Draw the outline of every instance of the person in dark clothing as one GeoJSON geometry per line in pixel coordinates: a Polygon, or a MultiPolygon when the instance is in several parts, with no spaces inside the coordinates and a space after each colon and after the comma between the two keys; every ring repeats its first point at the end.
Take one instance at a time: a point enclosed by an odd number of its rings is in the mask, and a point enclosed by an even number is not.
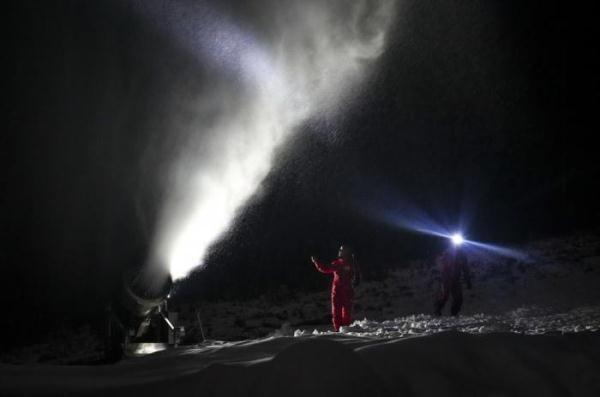
{"type": "Polygon", "coordinates": [[[461,276],[464,278],[467,288],[471,290],[471,274],[468,265],[467,257],[458,244],[449,248],[438,257],[436,262],[439,269],[441,279],[439,289],[436,294],[434,305],[434,315],[441,316],[443,307],[452,295],[451,314],[454,316],[458,315],[462,305],[463,299],[462,291],[461,276]]]}
{"type": "Polygon", "coordinates": [[[352,310],[354,294],[354,288],[360,283],[360,273],[357,261],[350,247],[344,245],[339,248],[338,257],[329,264],[325,264],[321,262],[313,255],[311,259],[317,270],[323,273],[333,273],[333,279],[331,291],[332,313],[332,321],[334,330],[338,333],[340,326],[349,326],[352,322],[352,310]]]}

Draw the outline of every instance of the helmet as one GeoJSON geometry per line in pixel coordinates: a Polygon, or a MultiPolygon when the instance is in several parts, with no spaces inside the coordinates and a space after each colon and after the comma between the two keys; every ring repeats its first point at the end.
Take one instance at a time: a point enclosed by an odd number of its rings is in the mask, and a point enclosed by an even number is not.
{"type": "Polygon", "coordinates": [[[347,245],[341,245],[339,249],[338,256],[340,257],[345,256],[349,257],[353,255],[354,252],[353,251],[351,247],[347,245]]]}

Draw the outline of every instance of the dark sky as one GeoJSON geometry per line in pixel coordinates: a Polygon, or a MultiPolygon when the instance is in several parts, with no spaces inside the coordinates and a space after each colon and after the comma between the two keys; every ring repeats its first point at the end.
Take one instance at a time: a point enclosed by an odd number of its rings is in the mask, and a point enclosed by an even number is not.
{"type": "MultiPolygon", "coordinates": [[[[376,65],[376,73],[361,96],[347,104],[349,110],[335,120],[309,120],[277,155],[276,165],[263,185],[262,194],[250,200],[240,213],[231,232],[215,244],[207,259],[207,268],[179,288],[182,299],[210,296],[255,296],[283,284],[296,289],[322,288],[329,282],[311,269],[308,255],[333,256],[341,241],[354,245],[367,272],[372,274],[408,258],[431,255],[440,245],[435,239],[406,232],[372,216],[371,210],[378,207],[402,213],[424,212],[450,227],[465,218],[470,236],[478,240],[510,243],[597,227],[600,216],[597,180],[600,175],[596,149],[591,142],[597,117],[598,87],[590,12],[553,7],[545,2],[462,2],[406,1],[389,37],[389,48],[376,65]],[[339,131],[333,139],[329,129],[339,131]]],[[[173,152],[165,127],[173,116],[169,104],[202,65],[158,31],[147,26],[129,5],[114,1],[24,2],[12,3],[6,11],[5,79],[8,83],[2,141],[1,256],[9,333],[34,336],[36,329],[97,319],[124,269],[140,266],[148,255],[150,236],[163,195],[161,175],[173,152]]],[[[202,88],[203,80],[195,80],[188,92],[202,88]]]]}

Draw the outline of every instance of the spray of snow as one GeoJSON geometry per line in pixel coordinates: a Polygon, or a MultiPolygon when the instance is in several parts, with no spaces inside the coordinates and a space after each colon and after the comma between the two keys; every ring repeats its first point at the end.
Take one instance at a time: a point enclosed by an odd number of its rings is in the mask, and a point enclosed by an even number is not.
{"type": "MultiPolygon", "coordinates": [[[[182,127],[188,130],[169,179],[169,193],[157,229],[151,262],[167,264],[174,279],[185,277],[193,269],[201,265],[209,246],[229,229],[238,210],[257,190],[271,168],[275,151],[307,119],[342,110],[340,103],[358,92],[370,62],[378,57],[384,49],[386,31],[391,23],[394,7],[392,0],[332,1],[270,1],[253,3],[252,7],[260,7],[260,19],[239,24],[204,3],[175,2],[166,18],[168,27],[162,29],[204,64],[208,63],[218,72],[209,84],[209,93],[201,92],[191,106],[196,121],[182,127]]],[[[145,5],[147,15],[153,11],[145,5]]]]}

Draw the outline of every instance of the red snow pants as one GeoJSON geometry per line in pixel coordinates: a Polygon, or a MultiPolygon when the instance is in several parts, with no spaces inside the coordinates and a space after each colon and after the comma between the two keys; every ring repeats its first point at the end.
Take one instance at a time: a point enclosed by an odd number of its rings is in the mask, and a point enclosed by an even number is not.
{"type": "Polygon", "coordinates": [[[352,287],[339,287],[334,284],[331,291],[332,311],[332,321],[335,331],[337,332],[341,326],[349,326],[352,322],[353,291],[352,287]]]}

